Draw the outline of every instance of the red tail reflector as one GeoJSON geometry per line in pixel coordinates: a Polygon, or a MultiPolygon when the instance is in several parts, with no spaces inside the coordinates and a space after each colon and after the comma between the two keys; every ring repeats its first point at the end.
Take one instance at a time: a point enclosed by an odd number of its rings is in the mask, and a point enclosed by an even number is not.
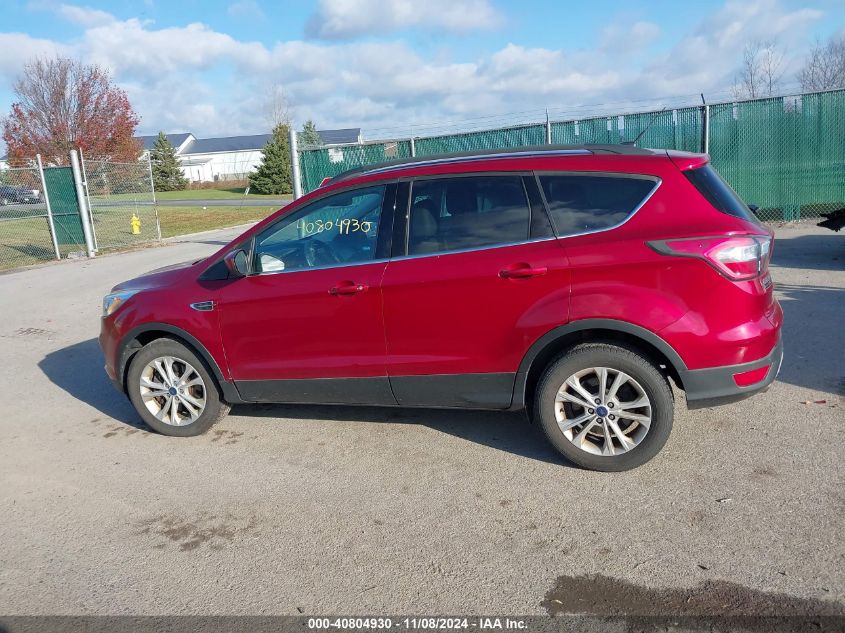
{"type": "Polygon", "coordinates": [[[740,387],[750,386],[763,380],[769,372],[770,365],[765,365],[765,366],[749,371],[737,373],[733,375],[735,383],[740,387]]]}
{"type": "Polygon", "coordinates": [[[662,254],[703,259],[726,277],[735,281],[753,279],[768,269],[772,238],[767,235],[756,235],[754,236],[729,236],[690,238],[647,242],[653,249],[662,254]]]}

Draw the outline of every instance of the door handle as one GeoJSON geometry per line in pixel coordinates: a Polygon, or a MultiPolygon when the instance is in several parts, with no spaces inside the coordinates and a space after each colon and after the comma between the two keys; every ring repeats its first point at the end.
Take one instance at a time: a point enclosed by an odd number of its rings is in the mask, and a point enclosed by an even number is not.
{"type": "Polygon", "coordinates": [[[500,271],[499,276],[505,279],[524,279],[543,275],[547,273],[547,267],[533,267],[526,263],[520,263],[508,267],[500,271]]]}
{"type": "Polygon", "coordinates": [[[356,284],[353,282],[343,282],[333,287],[329,290],[329,294],[334,295],[351,295],[366,291],[369,287],[364,284],[356,284]]]}

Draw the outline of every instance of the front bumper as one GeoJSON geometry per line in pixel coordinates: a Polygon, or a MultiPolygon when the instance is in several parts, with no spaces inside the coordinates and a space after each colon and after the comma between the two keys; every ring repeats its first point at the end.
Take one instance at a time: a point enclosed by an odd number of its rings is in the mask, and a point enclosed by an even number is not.
{"type": "Polygon", "coordinates": [[[124,389],[116,368],[116,361],[117,345],[119,338],[119,334],[116,330],[114,324],[113,319],[107,318],[101,318],[101,330],[98,339],[105,361],[104,369],[111,382],[115,389],[122,393],[124,389]]]}
{"type": "Polygon", "coordinates": [[[780,339],[768,355],[755,361],[734,365],[685,371],[681,377],[687,400],[688,408],[693,409],[722,405],[741,400],[764,390],[774,381],[780,369],[783,358],[783,345],[780,339]],[[769,365],[769,369],[763,380],[748,386],[739,387],[734,380],[734,374],[746,372],[769,365]]]}

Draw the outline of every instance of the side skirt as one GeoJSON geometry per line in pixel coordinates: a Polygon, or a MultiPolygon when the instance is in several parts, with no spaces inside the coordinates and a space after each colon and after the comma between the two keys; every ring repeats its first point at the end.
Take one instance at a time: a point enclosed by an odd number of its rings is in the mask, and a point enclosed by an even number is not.
{"type": "Polygon", "coordinates": [[[480,374],[435,375],[387,377],[268,380],[254,381],[239,381],[235,382],[241,401],[246,402],[313,404],[334,404],[481,409],[508,409],[511,404],[515,377],[515,373],[486,373],[480,374]]]}
{"type": "Polygon", "coordinates": [[[369,377],[367,378],[334,378],[236,381],[236,387],[243,401],[252,402],[310,404],[348,404],[395,405],[396,401],[391,391],[388,377],[369,377]]]}
{"type": "Polygon", "coordinates": [[[490,409],[507,409],[511,404],[515,373],[481,373],[471,374],[408,376],[390,376],[390,383],[398,404],[404,406],[465,408],[490,409]]]}

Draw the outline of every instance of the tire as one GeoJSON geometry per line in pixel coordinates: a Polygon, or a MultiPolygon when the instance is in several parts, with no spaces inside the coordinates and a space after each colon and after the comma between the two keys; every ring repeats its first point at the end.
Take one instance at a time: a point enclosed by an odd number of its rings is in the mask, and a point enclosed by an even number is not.
{"type": "Polygon", "coordinates": [[[623,471],[635,468],[649,461],[661,450],[671,433],[674,411],[674,401],[670,385],[655,364],[636,351],[615,343],[588,343],[575,346],[550,363],[540,380],[536,391],[534,414],[551,444],[568,460],[586,469],[602,471],[623,471]],[[599,396],[601,373],[605,374],[605,397],[599,405],[595,403],[595,396],[599,396]],[[590,409],[574,402],[573,398],[587,404],[582,390],[593,396],[590,409]],[[618,379],[621,384],[611,397],[612,388],[618,379]],[[564,384],[573,376],[576,384],[564,384]],[[572,426],[577,420],[586,418],[585,422],[572,426]],[[646,403],[638,407],[630,405],[646,403]]]}
{"type": "Polygon", "coordinates": [[[218,421],[228,414],[230,406],[221,400],[219,388],[215,379],[204,361],[185,345],[173,339],[163,338],[149,343],[132,357],[127,373],[126,386],[129,399],[144,422],[154,430],[165,435],[179,437],[195,436],[205,433],[218,421]],[[183,393],[174,396],[172,392],[179,387],[183,393]],[[178,380],[170,380],[167,376],[169,371],[178,380]],[[162,392],[162,387],[167,389],[167,395],[156,395],[162,392]],[[176,406],[176,414],[172,414],[174,402],[176,406]],[[179,378],[183,379],[186,384],[180,384],[179,378]],[[157,409],[158,416],[153,412],[157,409]]]}

